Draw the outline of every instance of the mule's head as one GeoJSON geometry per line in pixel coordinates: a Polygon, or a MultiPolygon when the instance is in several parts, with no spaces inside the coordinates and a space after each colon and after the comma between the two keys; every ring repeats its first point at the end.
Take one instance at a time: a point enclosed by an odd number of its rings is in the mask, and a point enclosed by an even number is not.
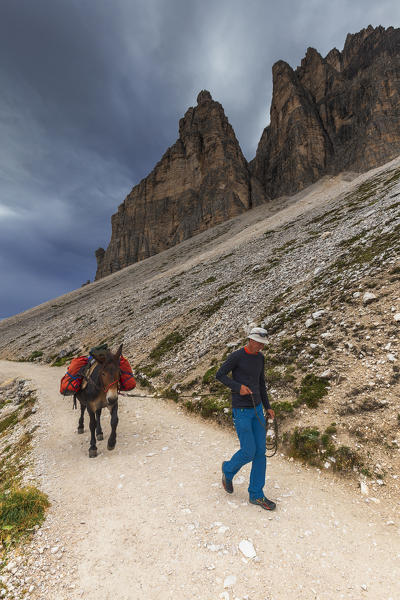
{"type": "Polygon", "coordinates": [[[99,363],[100,367],[99,378],[99,382],[105,394],[107,405],[110,407],[114,405],[118,399],[118,390],[120,374],[120,367],[119,363],[122,352],[122,343],[115,354],[114,354],[108,350],[96,353],[97,352],[92,353],[93,358],[99,363]]]}

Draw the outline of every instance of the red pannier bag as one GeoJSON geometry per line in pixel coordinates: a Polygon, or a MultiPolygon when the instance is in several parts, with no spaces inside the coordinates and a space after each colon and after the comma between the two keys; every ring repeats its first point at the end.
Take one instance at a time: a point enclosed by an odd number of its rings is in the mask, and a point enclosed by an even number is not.
{"type": "Polygon", "coordinates": [[[136,381],[133,374],[131,367],[128,360],[122,356],[120,358],[120,391],[128,391],[134,389],[136,385],[136,381]]]}
{"type": "Polygon", "coordinates": [[[62,377],[60,385],[60,393],[65,396],[66,395],[73,395],[79,391],[82,383],[83,378],[83,374],[82,372],[84,368],[89,362],[89,358],[86,356],[82,356],[72,359],[66,374],[62,377]]]}

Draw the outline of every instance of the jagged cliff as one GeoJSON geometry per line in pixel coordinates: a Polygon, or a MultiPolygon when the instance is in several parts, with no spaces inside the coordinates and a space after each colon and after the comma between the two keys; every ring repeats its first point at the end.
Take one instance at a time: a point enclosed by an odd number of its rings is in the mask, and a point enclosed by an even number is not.
{"type": "Polygon", "coordinates": [[[208,91],[203,91],[198,95],[196,108],[189,108],[179,125],[179,139],[167,151],[151,173],[134,188],[112,217],[112,234],[111,241],[106,251],[100,248],[95,252],[98,264],[96,280],[133,263],[162,251],[194,235],[243,212],[266,200],[260,184],[251,174],[234,132],[220,103],[214,101],[208,91]]]}
{"type": "Polygon", "coordinates": [[[369,26],[356,34],[348,35],[342,53],[335,48],[324,58],[313,48],[309,48],[300,66],[295,70],[282,60],[273,65],[273,95],[270,113],[270,124],[263,132],[255,158],[250,165],[254,174],[260,180],[267,195],[271,197],[297,192],[325,174],[335,174],[345,170],[364,171],[381,164],[400,153],[400,29],[369,26]]]}
{"type": "Polygon", "coordinates": [[[112,237],[107,250],[97,249],[97,279],[159,252],[272,198],[297,192],[326,174],[336,174],[345,170],[362,172],[384,163],[400,153],[400,29],[369,26],[358,33],[348,35],[342,53],[334,47],[324,59],[314,48],[309,48],[299,67],[295,70],[282,60],[273,65],[273,95],[270,114],[270,124],[263,132],[254,160],[248,165],[221,105],[213,100],[208,91],[199,92],[197,107],[188,109],[179,126],[179,139],[167,151],[151,173],[134,188],[112,217],[112,237]]]}

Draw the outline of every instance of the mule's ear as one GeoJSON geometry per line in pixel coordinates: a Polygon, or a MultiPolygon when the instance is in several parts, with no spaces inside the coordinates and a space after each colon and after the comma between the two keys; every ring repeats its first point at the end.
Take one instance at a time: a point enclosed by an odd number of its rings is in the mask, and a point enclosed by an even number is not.
{"type": "Polygon", "coordinates": [[[121,344],[118,349],[115,355],[115,356],[118,360],[122,354],[122,350],[123,344],[121,344]]]}
{"type": "Polygon", "coordinates": [[[100,352],[93,351],[92,350],[91,355],[98,363],[104,363],[105,361],[106,356],[105,353],[100,351],[100,352]]]}

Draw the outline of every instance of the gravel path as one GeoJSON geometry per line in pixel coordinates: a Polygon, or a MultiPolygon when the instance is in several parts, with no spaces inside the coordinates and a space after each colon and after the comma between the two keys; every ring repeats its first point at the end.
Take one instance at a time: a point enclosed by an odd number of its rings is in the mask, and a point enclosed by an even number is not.
{"type": "Polygon", "coordinates": [[[76,435],[78,412],[71,411],[71,401],[58,395],[58,382],[65,369],[0,361],[0,378],[20,376],[31,380],[38,391],[38,410],[35,417],[40,426],[35,435],[34,456],[38,484],[49,496],[52,504],[47,521],[36,534],[28,552],[43,566],[37,570],[31,559],[31,572],[37,573],[29,598],[106,600],[161,599],[190,600],[266,600],[355,599],[394,600],[400,598],[400,537],[398,503],[366,502],[354,483],[301,467],[281,457],[269,460],[266,493],[279,504],[275,513],[267,513],[247,503],[248,468],[237,477],[234,494],[228,497],[220,486],[220,463],[236,449],[236,439],[232,432],[186,414],[173,404],[154,399],[121,397],[117,446],[113,453],[106,450],[106,440],[109,431],[109,417],[105,413],[103,421],[105,440],[98,443],[99,457],[89,460],[87,419],[83,436],[76,435]],[[251,540],[257,556],[247,560],[237,547],[242,540],[251,540]],[[56,568],[57,556],[63,569],[56,568]]]}

